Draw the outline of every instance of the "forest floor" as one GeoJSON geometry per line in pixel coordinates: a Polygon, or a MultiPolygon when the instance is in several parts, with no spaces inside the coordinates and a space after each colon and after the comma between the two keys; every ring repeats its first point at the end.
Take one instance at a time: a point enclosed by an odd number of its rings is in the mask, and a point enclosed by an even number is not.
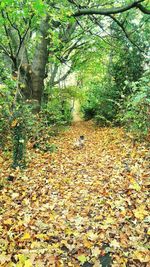
{"type": "Polygon", "coordinates": [[[4,186],[0,191],[0,266],[10,266],[27,267],[36,266],[77,267],[81,266],[88,267],[92,266],[97,267],[101,266],[106,267],[111,266],[116,267],[149,266],[150,258],[148,241],[150,217],[148,211],[148,171],[148,148],[143,144],[133,145],[121,128],[95,128],[91,122],[76,122],[66,131],[48,141],[57,145],[58,150],[53,153],[45,152],[33,148],[30,142],[28,152],[28,168],[23,171],[10,169],[10,161],[4,153],[0,158],[1,172],[1,179],[5,180],[4,186]],[[74,140],[81,135],[85,136],[85,146],[81,149],[74,149],[74,140]],[[14,177],[13,181],[6,181],[7,176],[14,177]]]}

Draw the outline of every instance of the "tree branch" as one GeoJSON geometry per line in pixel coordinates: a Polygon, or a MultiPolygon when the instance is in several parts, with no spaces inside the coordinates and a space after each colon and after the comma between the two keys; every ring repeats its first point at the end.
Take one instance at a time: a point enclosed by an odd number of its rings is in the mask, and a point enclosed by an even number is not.
{"type": "Polygon", "coordinates": [[[6,48],[1,44],[0,45],[1,48],[7,56],[10,57],[10,55],[6,48]]]}
{"type": "Polygon", "coordinates": [[[69,74],[71,73],[72,67],[72,65],[69,70],[61,77],[56,81],[53,82],[53,85],[55,85],[66,79],[69,74]]]}
{"type": "Polygon", "coordinates": [[[150,10],[147,9],[139,3],[138,3],[137,7],[144,13],[146,14],[150,14],[150,10]]]}
{"type": "MultiPolygon", "coordinates": [[[[136,1],[135,1],[130,4],[119,7],[107,8],[103,9],[81,8],[76,12],[72,15],[75,17],[81,16],[84,15],[91,15],[95,14],[100,15],[110,15],[120,13],[122,13],[129,10],[133,8],[140,8],[141,11],[142,11],[143,8],[141,8],[141,4],[139,3],[146,1],[144,0],[138,0],[136,1]],[[140,7],[139,6],[140,4],[140,7]]],[[[145,7],[144,10],[145,12],[145,7]]]]}
{"type": "MultiPolygon", "coordinates": [[[[97,18],[97,16],[96,18],[93,14],[91,17],[90,15],[90,19],[92,22],[93,23],[99,26],[99,27],[103,32],[104,34],[105,32],[106,36],[111,36],[111,38],[115,38],[118,39],[118,37],[115,37],[110,34],[105,28],[104,30],[104,26],[100,24],[100,23],[97,18]]],[[[99,36],[98,33],[97,36],[99,36]]]]}
{"type": "Polygon", "coordinates": [[[35,14],[32,14],[31,19],[30,18],[28,26],[24,33],[23,37],[21,37],[18,49],[16,54],[16,58],[17,57],[20,51],[21,47],[23,43],[30,28],[32,19],[34,15],[35,14]]]}
{"type": "Polygon", "coordinates": [[[54,82],[58,69],[58,64],[55,63],[54,66],[53,70],[51,71],[51,75],[49,83],[50,87],[53,87],[54,86],[54,82]]]}
{"type": "Polygon", "coordinates": [[[110,18],[114,21],[115,21],[116,24],[121,28],[124,33],[126,37],[130,42],[131,44],[137,48],[140,52],[144,52],[130,37],[126,30],[124,26],[115,16],[109,15],[110,18]]]}
{"type": "Polygon", "coordinates": [[[72,5],[73,4],[78,8],[82,7],[73,0],[68,0],[68,3],[69,1],[72,5]]]}
{"type": "Polygon", "coordinates": [[[78,47],[79,47],[79,44],[78,44],[82,39],[82,37],[80,37],[76,42],[70,45],[70,47],[66,48],[66,49],[63,53],[62,57],[68,58],[71,52],[78,47]]]}
{"type": "Polygon", "coordinates": [[[8,13],[6,11],[6,15],[7,19],[9,22],[12,28],[14,28],[17,32],[19,37],[20,43],[21,41],[21,35],[19,30],[12,22],[9,17],[8,13]]]}
{"type": "MultiPolygon", "coordinates": [[[[85,29],[77,19],[76,17],[76,19],[78,24],[84,32],[86,32],[92,35],[93,36],[98,37],[99,38],[107,44],[111,46],[112,48],[112,45],[114,48],[114,45],[111,44],[113,43],[109,43],[109,42],[105,40],[106,39],[102,37],[96,33],[93,33],[90,28],[92,27],[88,28],[90,29],[85,29]]],[[[104,30],[103,31],[104,33],[104,30]]],[[[107,34],[108,36],[108,33],[107,34]]]]}
{"type": "Polygon", "coordinates": [[[13,52],[13,50],[10,43],[10,36],[7,28],[5,22],[5,16],[3,11],[2,9],[1,13],[4,20],[4,24],[3,24],[6,35],[9,41],[8,40],[8,45],[10,50],[9,57],[13,60],[15,58],[13,52]]]}

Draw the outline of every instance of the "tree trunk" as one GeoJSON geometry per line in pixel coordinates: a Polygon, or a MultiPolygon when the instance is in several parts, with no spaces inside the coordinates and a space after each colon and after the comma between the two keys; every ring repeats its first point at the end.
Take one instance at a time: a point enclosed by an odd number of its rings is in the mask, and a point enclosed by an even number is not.
{"type": "Polygon", "coordinates": [[[36,48],[32,65],[31,79],[32,83],[32,99],[38,101],[38,106],[40,107],[37,107],[37,112],[40,108],[42,95],[43,95],[44,86],[45,70],[48,59],[48,52],[47,47],[48,43],[47,34],[49,25],[48,24],[48,19],[41,23],[40,32],[41,38],[39,43],[36,48]]]}
{"type": "MultiPolygon", "coordinates": [[[[23,95],[26,100],[28,99],[32,102],[33,102],[34,106],[33,108],[35,112],[39,112],[40,111],[42,95],[43,95],[44,86],[44,82],[46,65],[48,61],[48,52],[47,47],[48,43],[47,34],[49,25],[48,24],[48,19],[45,19],[47,20],[41,22],[40,31],[40,39],[35,49],[32,65],[29,64],[27,60],[26,61],[24,60],[25,52],[26,51],[22,52],[22,56],[23,60],[22,59],[22,64],[20,64],[20,75],[19,79],[20,85],[20,89],[23,95]]],[[[19,62],[21,62],[21,55],[19,55],[19,62]]]]}

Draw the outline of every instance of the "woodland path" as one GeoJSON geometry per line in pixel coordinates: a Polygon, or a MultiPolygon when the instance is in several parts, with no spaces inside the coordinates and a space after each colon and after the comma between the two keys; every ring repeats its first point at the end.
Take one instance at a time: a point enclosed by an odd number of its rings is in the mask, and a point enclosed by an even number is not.
{"type": "MultiPolygon", "coordinates": [[[[148,200],[148,151],[146,147],[142,145],[133,147],[131,141],[125,139],[125,135],[121,128],[95,128],[91,122],[77,122],[72,125],[69,130],[56,137],[51,141],[58,146],[58,151],[54,153],[44,153],[30,149],[28,153],[30,158],[28,169],[22,172],[18,170],[12,172],[15,178],[13,182],[9,182],[1,191],[0,197],[1,205],[0,224],[1,222],[0,235],[2,256],[0,258],[0,266],[8,266],[6,263],[19,261],[20,265],[13,266],[24,266],[28,267],[33,266],[54,266],[58,267],[69,266],[79,267],[80,266],[110,266],[108,265],[100,265],[100,260],[107,252],[102,249],[103,242],[108,243],[112,253],[113,263],[111,266],[117,267],[132,266],[147,266],[150,259],[148,248],[148,200]],[[73,147],[74,139],[83,134],[86,139],[85,146],[79,150],[73,147]]],[[[3,178],[10,173],[7,160],[3,165],[1,174],[3,178]]]]}
{"type": "Polygon", "coordinates": [[[73,117],[73,121],[76,122],[83,121],[81,114],[81,110],[80,112],[81,109],[79,100],[75,100],[74,102],[73,115],[72,113],[73,117]]]}

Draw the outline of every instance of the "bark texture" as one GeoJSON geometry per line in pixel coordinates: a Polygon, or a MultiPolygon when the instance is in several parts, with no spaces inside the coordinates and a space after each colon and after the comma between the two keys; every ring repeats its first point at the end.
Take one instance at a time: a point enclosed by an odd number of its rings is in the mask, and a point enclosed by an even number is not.
{"type": "Polygon", "coordinates": [[[45,70],[48,59],[48,48],[47,50],[48,43],[47,34],[49,25],[48,24],[48,19],[45,20],[45,21],[41,23],[40,32],[40,40],[35,50],[35,52],[33,62],[31,68],[30,74],[31,80],[32,98],[34,100],[38,101],[38,103],[39,107],[40,107],[44,86],[45,70]]]}
{"type": "Polygon", "coordinates": [[[39,39],[35,48],[32,64],[29,63],[28,56],[24,43],[22,45],[17,58],[17,63],[15,68],[14,69],[14,74],[17,73],[20,86],[20,90],[25,99],[26,100],[30,100],[33,104],[34,105],[33,109],[36,113],[40,111],[41,101],[43,93],[44,87],[44,82],[46,65],[48,61],[48,48],[47,50],[48,42],[47,35],[49,26],[48,19],[44,20],[46,21],[42,21],[40,26],[39,33],[39,39]]]}

